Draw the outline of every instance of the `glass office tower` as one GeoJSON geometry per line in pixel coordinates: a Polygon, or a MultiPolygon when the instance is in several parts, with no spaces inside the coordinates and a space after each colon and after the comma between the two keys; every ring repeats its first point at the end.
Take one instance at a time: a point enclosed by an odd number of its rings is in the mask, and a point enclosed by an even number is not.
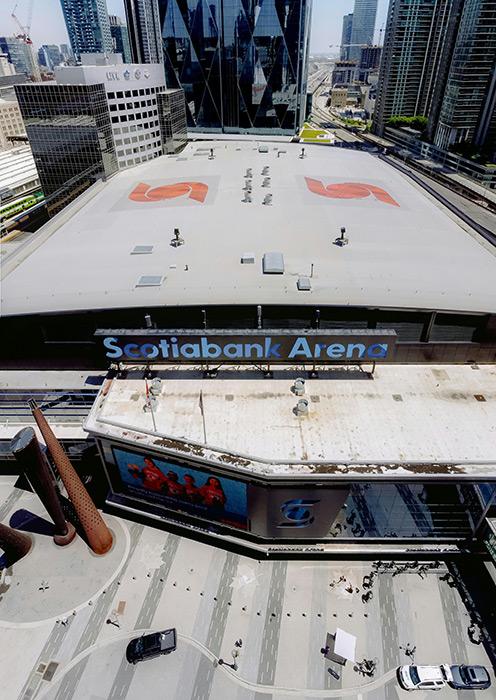
{"type": "Polygon", "coordinates": [[[186,97],[189,129],[200,131],[223,131],[227,133],[292,134],[299,130],[305,117],[307,78],[307,65],[311,7],[311,0],[159,0],[160,15],[167,86],[183,87],[186,97]]]}
{"type": "Polygon", "coordinates": [[[56,213],[97,180],[109,176],[117,171],[117,161],[105,89],[103,84],[81,85],[65,85],[48,82],[16,85],[16,93],[43,191],[49,199],[47,205],[50,216],[56,213]]]}

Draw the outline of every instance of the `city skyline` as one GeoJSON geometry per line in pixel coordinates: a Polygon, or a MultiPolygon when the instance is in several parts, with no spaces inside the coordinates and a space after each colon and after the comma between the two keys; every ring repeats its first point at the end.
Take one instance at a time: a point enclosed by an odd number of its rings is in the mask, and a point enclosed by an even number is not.
{"type": "MultiPolygon", "coordinates": [[[[353,10],[354,0],[313,0],[313,14],[310,49],[311,53],[325,53],[334,54],[339,53],[339,46],[341,41],[342,19],[344,15],[353,10]]],[[[31,30],[31,37],[36,49],[45,44],[55,44],[68,43],[68,37],[63,17],[60,0],[44,0],[42,5],[39,0],[35,0],[31,30]]],[[[11,15],[13,5],[3,5],[0,9],[0,35],[10,36],[19,32],[11,15]]],[[[385,22],[389,0],[379,0],[376,25],[375,42],[379,39],[379,30],[385,22]]],[[[125,22],[125,14],[123,0],[107,0],[108,13],[119,16],[125,22]]],[[[16,13],[22,25],[26,19],[27,3],[22,1],[17,8],[16,13]]]]}

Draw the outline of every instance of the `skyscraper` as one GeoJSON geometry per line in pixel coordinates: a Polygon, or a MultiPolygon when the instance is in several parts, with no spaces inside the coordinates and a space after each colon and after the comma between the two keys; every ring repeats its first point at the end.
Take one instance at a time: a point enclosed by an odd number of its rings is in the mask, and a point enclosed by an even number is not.
{"type": "Polygon", "coordinates": [[[80,58],[81,53],[112,53],[112,40],[107,9],[106,0],[60,0],[70,42],[73,51],[76,59],[80,58]]]}
{"type": "Polygon", "coordinates": [[[171,86],[182,86],[185,92],[190,128],[202,131],[223,131],[229,133],[295,133],[303,123],[306,104],[307,62],[311,9],[311,0],[214,0],[185,3],[177,0],[159,0],[167,84],[171,86]]]}
{"type": "Polygon", "coordinates": [[[378,0],[355,0],[353,14],[349,52],[349,60],[360,61],[360,53],[361,47],[373,44],[376,17],[378,0]]]}
{"type": "Polygon", "coordinates": [[[160,15],[157,0],[124,0],[124,4],[131,48],[132,61],[136,63],[163,63],[160,15]]]}
{"type": "Polygon", "coordinates": [[[376,107],[374,118],[374,132],[381,135],[389,118],[393,116],[429,116],[433,123],[437,122],[446,79],[458,27],[463,0],[391,0],[382,55],[376,107]]]}
{"type": "Polygon", "coordinates": [[[35,79],[39,79],[39,68],[32,50],[32,45],[26,43],[16,36],[0,37],[0,52],[6,54],[9,60],[15,67],[16,73],[24,73],[35,79]]]}
{"type": "Polygon", "coordinates": [[[55,45],[42,45],[38,52],[38,57],[41,65],[47,66],[48,70],[53,71],[54,67],[60,65],[63,61],[63,57],[60,51],[59,46],[55,45]]]}
{"type": "Polygon", "coordinates": [[[115,53],[121,53],[124,63],[131,63],[132,61],[131,53],[128,30],[119,17],[114,15],[109,15],[110,28],[112,37],[113,49],[115,53]]]}
{"type": "Polygon", "coordinates": [[[340,60],[349,60],[349,55],[351,40],[352,27],[353,17],[353,13],[349,13],[343,17],[342,34],[340,56],[340,60]]]}
{"type": "Polygon", "coordinates": [[[445,149],[456,144],[468,144],[479,150],[494,151],[496,145],[496,2],[488,0],[465,0],[463,8],[438,120],[436,125],[434,142],[440,147],[445,149]]]}

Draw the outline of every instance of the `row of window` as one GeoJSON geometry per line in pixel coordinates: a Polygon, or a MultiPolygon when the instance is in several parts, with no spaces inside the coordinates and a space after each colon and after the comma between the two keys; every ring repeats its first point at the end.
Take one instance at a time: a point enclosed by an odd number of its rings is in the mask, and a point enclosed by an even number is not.
{"type": "Polygon", "coordinates": [[[163,88],[158,88],[152,87],[150,88],[140,89],[136,89],[124,91],[112,92],[107,93],[108,100],[115,99],[120,99],[154,94],[163,88]]]}
{"type": "MultiPolygon", "coordinates": [[[[110,121],[114,124],[121,122],[132,121],[145,118],[150,118],[157,115],[157,111],[153,110],[148,112],[137,115],[131,114],[127,115],[125,114],[118,116],[112,116],[110,121]]],[[[158,125],[158,121],[151,123],[154,125],[158,125]]]]}
{"type": "Polygon", "coordinates": [[[152,150],[161,148],[160,147],[159,141],[155,141],[150,144],[146,144],[125,149],[119,150],[117,151],[117,155],[120,159],[125,155],[130,155],[134,153],[144,152],[148,152],[148,153],[152,150]]]}
{"type": "Polygon", "coordinates": [[[114,103],[110,101],[109,106],[110,111],[115,111],[119,110],[121,111],[127,109],[129,110],[143,108],[147,106],[155,105],[155,100],[150,99],[146,100],[131,102],[120,102],[114,103]]]}
{"type": "Polygon", "coordinates": [[[147,141],[148,143],[152,138],[156,138],[159,136],[159,132],[149,132],[145,134],[141,134],[129,137],[121,138],[116,138],[115,141],[116,146],[119,146],[123,144],[127,144],[147,141]]]}
{"type": "MultiPolygon", "coordinates": [[[[149,134],[146,130],[154,126],[158,126],[158,124],[155,120],[155,122],[128,126],[118,127],[113,127],[113,134],[116,135],[131,133],[139,131],[144,131],[145,135],[149,134]]],[[[153,136],[159,136],[159,130],[150,133],[153,136]]]]}

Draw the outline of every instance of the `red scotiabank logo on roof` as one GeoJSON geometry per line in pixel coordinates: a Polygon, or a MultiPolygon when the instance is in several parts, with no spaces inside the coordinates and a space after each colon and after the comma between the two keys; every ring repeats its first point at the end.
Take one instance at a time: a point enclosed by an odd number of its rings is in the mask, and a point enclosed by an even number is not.
{"type": "Polygon", "coordinates": [[[332,199],[363,199],[371,196],[384,203],[399,207],[398,203],[388,192],[381,188],[371,184],[353,182],[335,183],[324,185],[323,181],[305,177],[305,179],[309,190],[314,194],[332,199]]]}
{"type": "Polygon", "coordinates": [[[153,188],[145,183],[139,183],[129,195],[129,200],[140,202],[154,202],[185,197],[204,204],[209,189],[207,184],[199,182],[179,182],[153,188]]]}

